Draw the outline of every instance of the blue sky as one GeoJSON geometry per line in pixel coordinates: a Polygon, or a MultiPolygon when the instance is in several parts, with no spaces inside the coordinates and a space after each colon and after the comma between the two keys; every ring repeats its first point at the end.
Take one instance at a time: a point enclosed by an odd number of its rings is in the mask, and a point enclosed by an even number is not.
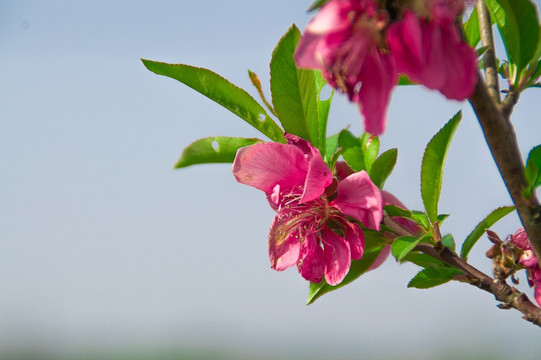
{"type": "MultiPolygon", "coordinates": [[[[311,356],[338,353],[340,358],[392,358],[398,351],[404,359],[431,359],[456,347],[466,354],[481,345],[491,357],[534,359],[541,348],[538,329],[521,319],[518,312],[498,310],[492,296],[462,284],[450,284],[428,291],[405,288],[417,269],[412,265],[399,265],[391,258],[380,269],[306,307],[307,285],[294,269],[279,274],[269,268],[266,246],[267,233],[273,214],[260,191],[235,183],[229,165],[198,166],[179,171],[171,170],[184,146],[198,138],[214,135],[258,137],[258,133],[238,118],[180,83],[152,74],[143,67],[139,58],[209,67],[253,94],[246,69],[254,70],[268,85],[268,64],[273,47],[293,21],[303,28],[309,18],[305,11],[308,1],[236,1],[125,1],[5,1],[0,4],[0,162],[3,171],[0,194],[0,351],[15,348],[52,348],[62,353],[91,348],[211,347],[259,352],[285,357],[300,353],[311,356]]],[[[385,186],[412,209],[422,209],[418,183],[422,150],[433,134],[461,107],[465,116],[456,134],[447,161],[440,209],[451,214],[443,229],[460,241],[495,207],[511,204],[468,103],[446,102],[440,94],[415,87],[396,89],[389,112],[388,130],[382,138],[382,148],[399,147],[398,165],[385,186]]],[[[524,93],[512,119],[524,154],[540,142],[538,88],[524,93]]],[[[357,108],[337,96],[331,112],[330,133],[350,124],[356,134],[363,130],[357,108]]],[[[484,238],[471,254],[472,263],[489,273],[491,264],[483,255],[490,243],[484,238]]],[[[502,237],[517,230],[520,222],[511,215],[494,228],[502,237]]]]}

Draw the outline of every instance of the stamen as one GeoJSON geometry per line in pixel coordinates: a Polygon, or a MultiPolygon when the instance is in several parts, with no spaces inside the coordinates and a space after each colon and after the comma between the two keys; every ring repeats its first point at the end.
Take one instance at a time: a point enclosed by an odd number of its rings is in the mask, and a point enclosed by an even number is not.
{"type": "Polygon", "coordinates": [[[278,220],[279,224],[276,230],[278,244],[282,243],[287,237],[293,235],[302,243],[308,234],[316,234],[321,231],[332,211],[325,199],[318,199],[305,203],[300,203],[301,196],[297,190],[292,192],[279,194],[282,200],[278,210],[278,220]]]}

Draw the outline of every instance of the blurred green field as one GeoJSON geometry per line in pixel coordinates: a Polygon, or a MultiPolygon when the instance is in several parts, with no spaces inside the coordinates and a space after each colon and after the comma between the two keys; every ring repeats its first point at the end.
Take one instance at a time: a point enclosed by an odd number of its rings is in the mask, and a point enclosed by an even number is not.
{"type": "Polygon", "coordinates": [[[355,359],[378,360],[455,360],[463,359],[482,360],[508,360],[494,353],[447,350],[442,349],[430,352],[423,356],[415,356],[405,353],[383,354],[379,355],[375,354],[370,356],[350,354],[346,358],[342,355],[335,357],[331,355],[320,355],[298,351],[293,351],[289,354],[282,353],[266,354],[229,349],[214,349],[195,348],[191,349],[185,349],[154,351],[94,351],[66,354],[58,353],[53,350],[27,351],[0,352],[0,360],[272,360],[276,359],[285,360],[291,359],[300,360],[355,359]]]}

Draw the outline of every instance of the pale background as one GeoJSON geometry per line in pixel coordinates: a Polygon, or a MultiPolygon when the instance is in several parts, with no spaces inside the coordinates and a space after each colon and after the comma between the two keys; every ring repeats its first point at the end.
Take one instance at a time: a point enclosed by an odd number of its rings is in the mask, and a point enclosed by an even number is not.
{"type": "MultiPolygon", "coordinates": [[[[261,192],[235,182],[229,165],[198,166],[178,171],[171,170],[182,149],[195,139],[213,135],[260,136],[255,130],[234,115],[176,81],[149,73],[138,58],[191,64],[212,69],[253,94],[246,69],[257,72],[268,88],[268,64],[273,46],[293,21],[303,28],[310,17],[304,11],[309,1],[0,1],[0,358],[97,358],[98,354],[111,354],[115,358],[167,352],[174,358],[217,358],[454,359],[462,356],[491,359],[539,359],[541,330],[521,319],[519,312],[498,310],[492,296],[463,284],[449,284],[427,291],[405,288],[418,269],[413,265],[398,265],[393,259],[353,284],[306,306],[307,283],[292,269],[280,274],[270,269],[266,247],[267,232],[273,214],[261,192]]],[[[396,89],[390,109],[388,130],[382,138],[382,148],[399,147],[399,163],[385,187],[411,208],[421,209],[419,174],[422,151],[433,134],[462,106],[465,115],[448,155],[440,209],[452,215],[442,227],[460,242],[486,214],[510,201],[468,103],[446,102],[440,94],[413,87],[396,89]]],[[[516,130],[524,154],[541,142],[541,123],[539,117],[539,88],[525,92],[514,114],[516,130]]],[[[330,134],[349,124],[355,133],[363,131],[357,109],[338,96],[331,111],[330,134]]],[[[490,261],[483,256],[490,244],[484,236],[471,255],[472,263],[490,273],[490,261]]],[[[519,228],[518,219],[512,214],[494,228],[503,237],[519,228]]],[[[532,295],[521,273],[522,289],[532,295]]]]}

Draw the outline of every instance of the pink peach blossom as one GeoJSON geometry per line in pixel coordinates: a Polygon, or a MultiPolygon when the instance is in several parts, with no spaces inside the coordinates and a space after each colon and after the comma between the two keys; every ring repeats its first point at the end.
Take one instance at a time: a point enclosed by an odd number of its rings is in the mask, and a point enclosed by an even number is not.
{"type": "Polygon", "coordinates": [[[382,217],[382,196],[380,191],[371,181],[367,173],[363,171],[349,175],[341,181],[333,180],[331,171],[324,162],[318,150],[305,140],[293,135],[286,135],[287,144],[269,143],[251,145],[238,150],[233,166],[233,172],[238,182],[254,187],[265,192],[270,205],[277,211],[272,222],[268,242],[270,263],[273,269],[281,271],[296,264],[303,278],[312,282],[318,283],[324,278],[329,285],[338,285],[348,273],[352,260],[362,259],[364,248],[364,237],[360,226],[349,217],[354,218],[367,227],[379,230],[382,217]]]}
{"type": "Polygon", "coordinates": [[[348,95],[349,100],[358,104],[363,115],[366,132],[378,135],[384,132],[386,125],[386,114],[392,90],[397,83],[398,73],[407,74],[413,81],[439,91],[449,99],[463,100],[472,95],[477,81],[477,54],[461,37],[455,22],[458,15],[464,10],[465,0],[413,0],[399,17],[391,23],[389,13],[383,2],[374,0],[329,0],[306,28],[294,55],[297,66],[303,68],[320,69],[330,86],[348,95]]]}
{"type": "Polygon", "coordinates": [[[529,285],[534,287],[534,298],[541,307],[541,268],[540,268],[536,257],[530,242],[524,228],[520,228],[511,238],[511,242],[523,250],[523,253],[518,262],[525,267],[527,272],[529,285]]]}
{"type": "MultiPolygon", "coordinates": [[[[465,0],[415,0],[418,4],[416,7],[419,16],[425,18],[429,17],[433,18],[438,22],[448,24],[454,23],[457,16],[464,11],[465,5],[465,0]]],[[[471,6],[476,0],[466,0],[471,6]]]]}
{"type": "Polygon", "coordinates": [[[386,121],[386,114],[391,92],[397,81],[397,74],[394,61],[387,51],[381,50],[380,45],[383,39],[380,31],[387,21],[385,11],[381,11],[378,2],[371,0],[332,0],[325,4],[313,20],[308,24],[295,52],[295,61],[299,67],[317,69],[322,70],[324,76],[330,85],[348,95],[350,101],[358,103],[365,120],[365,130],[373,134],[380,134],[384,132],[386,121]]]}
{"type": "Polygon", "coordinates": [[[456,15],[454,8],[447,4],[450,1],[439,1],[432,7],[433,13],[431,18],[420,18],[410,10],[405,12],[403,19],[390,25],[387,34],[388,45],[397,67],[398,71],[407,75],[415,82],[421,83],[428,88],[438,90],[449,99],[463,100],[472,95],[478,79],[477,72],[477,54],[465,41],[461,39],[459,31],[454,23],[456,15]]]}

